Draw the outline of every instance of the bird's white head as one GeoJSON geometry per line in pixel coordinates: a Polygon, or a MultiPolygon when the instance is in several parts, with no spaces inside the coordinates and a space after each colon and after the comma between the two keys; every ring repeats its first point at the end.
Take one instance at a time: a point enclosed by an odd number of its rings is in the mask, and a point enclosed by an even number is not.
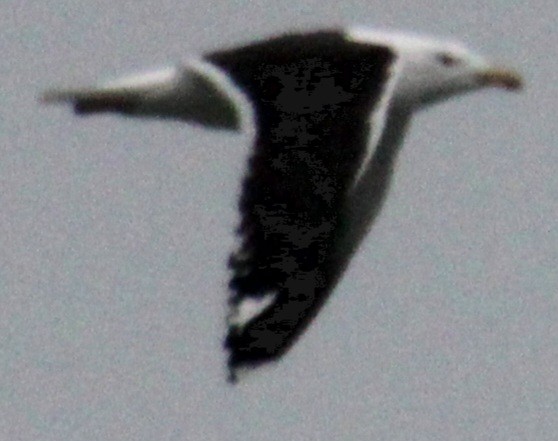
{"type": "Polygon", "coordinates": [[[394,66],[395,80],[393,93],[394,103],[399,106],[420,107],[446,99],[454,95],[490,86],[503,88],[509,90],[519,90],[522,86],[522,78],[516,71],[500,66],[496,66],[458,42],[441,40],[413,34],[385,31],[371,31],[370,29],[356,28],[349,34],[353,40],[388,46],[396,52],[397,60],[394,66]]]}

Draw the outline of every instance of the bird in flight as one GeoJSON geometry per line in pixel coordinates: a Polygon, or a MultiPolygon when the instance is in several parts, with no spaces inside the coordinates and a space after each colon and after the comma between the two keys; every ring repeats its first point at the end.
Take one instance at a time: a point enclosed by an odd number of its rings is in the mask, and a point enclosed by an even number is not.
{"type": "Polygon", "coordinates": [[[89,88],[71,90],[57,89],[48,91],[41,97],[44,102],[69,102],[78,115],[112,112],[130,116],[177,119],[218,129],[245,130],[253,134],[252,148],[239,200],[240,222],[237,232],[242,244],[230,255],[229,266],[231,270],[228,328],[225,344],[231,381],[236,381],[238,368],[251,368],[281,357],[304,331],[334,289],[359,244],[370,228],[383,202],[406,129],[414,112],[454,96],[490,86],[516,91],[522,87],[521,77],[513,70],[496,65],[456,42],[399,32],[354,28],[289,33],[242,46],[211,52],[169,68],[126,77],[89,88]]]}

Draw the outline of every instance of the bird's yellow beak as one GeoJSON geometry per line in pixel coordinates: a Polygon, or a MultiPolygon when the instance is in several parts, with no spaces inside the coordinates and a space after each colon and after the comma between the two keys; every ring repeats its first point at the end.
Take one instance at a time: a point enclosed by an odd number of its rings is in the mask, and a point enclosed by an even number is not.
{"type": "Polygon", "coordinates": [[[490,86],[504,88],[508,90],[521,90],[523,87],[523,80],[520,74],[516,71],[507,68],[496,67],[485,70],[479,73],[478,78],[481,83],[486,86],[490,86]]]}

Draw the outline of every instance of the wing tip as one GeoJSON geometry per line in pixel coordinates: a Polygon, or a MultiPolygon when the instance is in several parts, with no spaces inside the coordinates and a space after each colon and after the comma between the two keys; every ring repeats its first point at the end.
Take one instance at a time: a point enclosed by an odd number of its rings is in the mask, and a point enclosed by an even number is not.
{"type": "Polygon", "coordinates": [[[238,383],[239,378],[243,373],[251,371],[261,366],[277,360],[285,353],[289,346],[284,344],[264,344],[267,342],[255,342],[254,337],[247,333],[241,333],[237,327],[230,329],[223,346],[228,352],[228,359],[227,364],[228,374],[227,381],[233,385],[238,383]]]}
{"type": "Polygon", "coordinates": [[[227,382],[233,386],[239,383],[240,378],[245,378],[248,373],[253,371],[263,365],[266,365],[280,357],[281,354],[262,354],[258,352],[258,354],[254,354],[250,352],[246,352],[242,350],[236,349],[226,345],[230,352],[227,364],[227,382]]]}

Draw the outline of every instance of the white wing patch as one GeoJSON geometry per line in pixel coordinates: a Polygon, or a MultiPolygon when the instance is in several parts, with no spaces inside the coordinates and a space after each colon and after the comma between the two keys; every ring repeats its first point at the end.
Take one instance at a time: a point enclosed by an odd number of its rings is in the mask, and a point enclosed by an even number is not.
{"type": "Polygon", "coordinates": [[[259,315],[275,301],[278,293],[269,293],[258,297],[245,297],[237,304],[232,306],[232,309],[228,318],[228,322],[229,326],[241,329],[245,327],[249,322],[259,315]]]}

